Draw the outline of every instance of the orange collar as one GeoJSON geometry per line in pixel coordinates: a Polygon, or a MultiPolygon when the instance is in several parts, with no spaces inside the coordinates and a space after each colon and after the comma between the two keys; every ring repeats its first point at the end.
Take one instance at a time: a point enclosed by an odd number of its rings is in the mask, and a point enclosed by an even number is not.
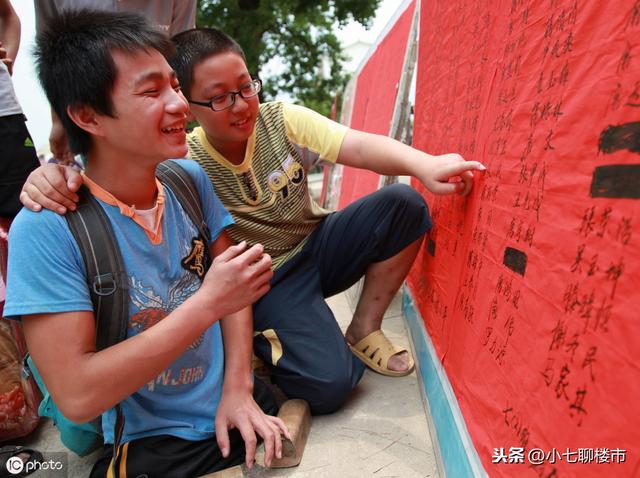
{"type": "Polygon", "coordinates": [[[157,210],[153,230],[147,227],[144,220],[137,215],[135,207],[125,204],[99,185],[93,181],[82,172],[83,183],[89,188],[92,195],[110,205],[118,207],[122,215],[129,217],[143,229],[153,245],[161,244],[162,240],[162,229],[161,224],[164,208],[165,196],[164,189],[160,181],[156,177],[156,186],[158,191],[156,200],[157,210]]]}

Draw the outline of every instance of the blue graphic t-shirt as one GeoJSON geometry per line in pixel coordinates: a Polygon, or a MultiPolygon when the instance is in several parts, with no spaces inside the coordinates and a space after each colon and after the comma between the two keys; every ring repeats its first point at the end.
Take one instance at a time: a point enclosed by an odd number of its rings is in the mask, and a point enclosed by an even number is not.
{"type": "MultiPolygon", "coordinates": [[[[86,283],[84,264],[80,251],[67,225],[65,218],[50,211],[34,213],[23,208],[11,226],[6,302],[3,315],[13,318],[33,314],[93,310],[86,283]]],[[[123,442],[147,436],[167,434],[190,440],[206,439],[213,435],[215,414],[221,395],[224,359],[220,328],[217,322],[208,329],[173,363],[158,376],[121,403],[125,419],[123,442]]],[[[130,288],[130,318],[128,336],[133,336],[156,324],[181,304],[200,287],[200,279],[182,265],[182,260],[189,257],[193,249],[192,240],[198,237],[198,231],[169,188],[165,187],[166,198],[162,220],[162,242],[152,245],[144,230],[130,218],[121,214],[118,208],[100,201],[109,218],[125,264],[130,288]]],[[[184,168],[194,180],[200,194],[205,220],[211,231],[213,242],[233,221],[218,199],[206,174],[195,161],[181,160],[177,163],[184,168]]],[[[103,414],[102,420],[105,442],[112,444],[116,410],[112,409],[103,414]]]]}

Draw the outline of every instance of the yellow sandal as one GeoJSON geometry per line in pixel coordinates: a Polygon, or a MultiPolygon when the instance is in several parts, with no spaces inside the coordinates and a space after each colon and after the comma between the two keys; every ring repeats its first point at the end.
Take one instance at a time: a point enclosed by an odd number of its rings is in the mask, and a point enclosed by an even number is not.
{"type": "Polygon", "coordinates": [[[353,345],[349,344],[352,351],[359,358],[372,370],[383,375],[395,377],[401,377],[409,374],[414,370],[415,362],[409,353],[409,366],[405,371],[395,371],[388,368],[388,361],[394,355],[405,351],[409,352],[405,349],[394,345],[385,335],[381,330],[377,330],[368,335],[353,345]]]}

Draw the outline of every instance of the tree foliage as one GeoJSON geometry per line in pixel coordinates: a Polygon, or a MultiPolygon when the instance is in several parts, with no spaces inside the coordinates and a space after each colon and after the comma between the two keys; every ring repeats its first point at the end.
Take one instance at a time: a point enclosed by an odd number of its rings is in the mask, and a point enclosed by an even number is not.
{"type": "Polygon", "coordinates": [[[230,35],[244,48],[250,72],[259,76],[263,73],[262,68],[272,58],[279,57],[283,64],[282,72],[275,76],[270,76],[264,86],[265,98],[270,99],[279,93],[285,93],[293,97],[296,101],[325,115],[329,114],[333,96],[344,88],[348,78],[342,67],[343,58],[340,42],[333,33],[334,25],[344,25],[352,19],[365,26],[369,26],[380,0],[199,0],[197,26],[217,27],[230,35]],[[323,57],[329,68],[328,76],[321,73],[323,57]]]}

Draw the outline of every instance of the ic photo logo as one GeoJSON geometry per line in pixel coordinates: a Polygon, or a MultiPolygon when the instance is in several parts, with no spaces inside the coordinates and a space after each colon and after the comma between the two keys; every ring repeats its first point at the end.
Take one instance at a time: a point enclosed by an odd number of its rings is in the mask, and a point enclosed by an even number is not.
{"type": "Polygon", "coordinates": [[[8,459],[6,463],[6,468],[9,473],[13,475],[19,474],[23,471],[24,467],[23,461],[19,457],[15,456],[8,459]]]}
{"type": "MultiPolygon", "coordinates": [[[[24,472],[24,476],[30,474],[36,471],[43,470],[51,472],[62,471],[65,466],[64,460],[53,460],[53,459],[38,461],[34,461],[30,460],[25,463],[19,456],[13,456],[6,461],[5,466],[10,475],[18,475],[24,472]]],[[[3,476],[0,472],[1,477],[3,476]]]]}

